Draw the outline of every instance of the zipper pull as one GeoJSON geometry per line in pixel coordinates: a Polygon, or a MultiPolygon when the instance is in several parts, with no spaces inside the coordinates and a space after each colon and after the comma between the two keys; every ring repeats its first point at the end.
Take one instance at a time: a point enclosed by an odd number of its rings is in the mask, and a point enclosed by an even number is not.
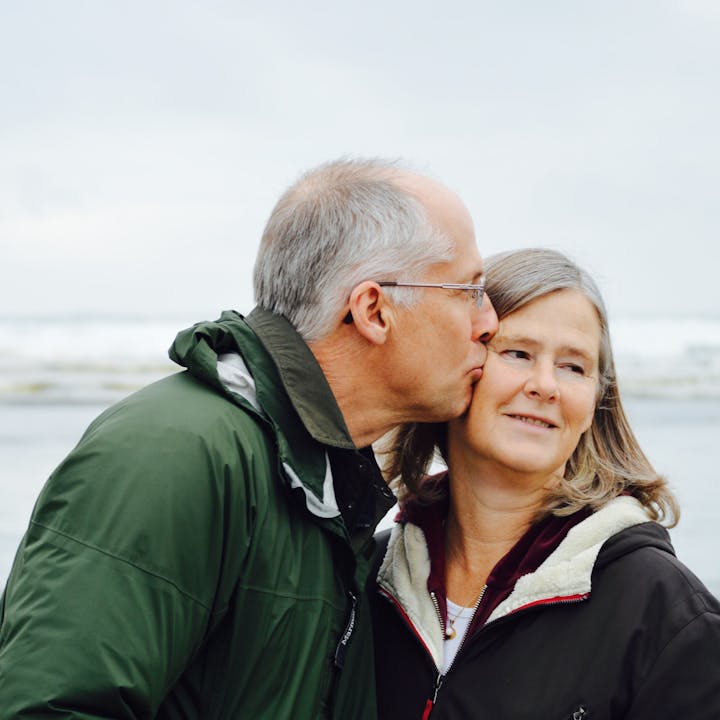
{"type": "Polygon", "coordinates": [[[430,716],[433,706],[433,701],[429,699],[428,699],[426,703],[426,705],[423,712],[421,720],[427,720],[430,716]]]}
{"type": "Polygon", "coordinates": [[[422,716],[422,720],[427,720],[429,717],[433,709],[436,702],[439,690],[443,683],[445,675],[438,673],[435,684],[433,698],[427,700],[422,716]]]}
{"type": "Polygon", "coordinates": [[[585,720],[586,717],[588,717],[586,708],[582,705],[572,714],[572,720],[585,720]]]}
{"type": "Polygon", "coordinates": [[[349,618],[344,631],[336,647],[334,657],[334,664],[337,669],[342,669],[344,665],[347,646],[351,638],[354,631],[356,620],[357,602],[357,596],[352,592],[348,590],[348,595],[351,601],[351,606],[349,618]]]}

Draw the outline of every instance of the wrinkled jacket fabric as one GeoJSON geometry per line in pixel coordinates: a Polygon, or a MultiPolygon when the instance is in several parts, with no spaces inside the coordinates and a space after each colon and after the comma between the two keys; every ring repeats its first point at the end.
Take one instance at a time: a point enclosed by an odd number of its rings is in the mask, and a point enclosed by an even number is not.
{"type": "Polygon", "coordinates": [[[284,319],[257,308],[247,319],[226,312],[218,322],[200,324],[178,335],[170,355],[188,370],[154,383],[107,410],[91,424],[79,443],[49,479],[38,500],[0,605],[0,718],[38,717],[107,718],[370,718],[374,717],[372,652],[367,605],[358,589],[363,586],[369,569],[374,525],[393,501],[369,452],[355,449],[325,378],[306,345],[284,319]]]}
{"type": "Polygon", "coordinates": [[[536,571],[520,577],[509,597],[496,606],[485,624],[464,642],[445,676],[440,673],[444,636],[440,619],[426,588],[430,562],[422,529],[409,523],[395,525],[372,592],[379,708],[379,717],[396,720],[485,718],[583,720],[713,720],[720,718],[720,604],[675,557],[666,530],[649,520],[637,500],[622,496],[576,525],[536,571]]]}

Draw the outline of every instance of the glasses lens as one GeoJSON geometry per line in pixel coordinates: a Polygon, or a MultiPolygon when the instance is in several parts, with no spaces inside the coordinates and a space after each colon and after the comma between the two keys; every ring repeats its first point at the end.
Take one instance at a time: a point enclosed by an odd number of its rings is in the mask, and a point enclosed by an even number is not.
{"type": "Polygon", "coordinates": [[[485,294],[486,283],[487,279],[485,276],[480,279],[479,286],[478,297],[477,301],[478,307],[481,307],[485,294]]]}

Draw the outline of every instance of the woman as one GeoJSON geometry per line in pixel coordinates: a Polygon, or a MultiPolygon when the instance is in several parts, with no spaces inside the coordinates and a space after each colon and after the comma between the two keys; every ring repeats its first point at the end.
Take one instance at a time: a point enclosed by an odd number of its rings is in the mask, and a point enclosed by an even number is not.
{"type": "Polygon", "coordinates": [[[676,500],[643,454],[627,422],[618,393],[604,305],[593,280],[564,256],[551,250],[534,249],[501,254],[487,262],[488,292],[500,319],[499,331],[490,343],[484,373],[465,416],[446,425],[413,425],[400,429],[391,454],[391,474],[399,476],[401,509],[370,593],[374,624],[380,718],[485,718],[517,720],[681,719],[720,718],[720,604],[676,558],[662,522],[671,527],[679,516],[676,500]],[[437,448],[449,466],[448,473],[428,478],[424,476],[437,448]]]}

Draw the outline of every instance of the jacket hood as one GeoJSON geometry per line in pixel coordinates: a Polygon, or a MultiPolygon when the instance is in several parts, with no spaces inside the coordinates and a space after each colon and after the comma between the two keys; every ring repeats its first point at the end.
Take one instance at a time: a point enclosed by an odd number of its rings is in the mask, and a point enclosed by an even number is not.
{"type": "MultiPolygon", "coordinates": [[[[579,600],[588,597],[592,587],[592,573],[601,550],[609,540],[626,529],[650,523],[646,509],[634,498],[627,495],[615,498],[585,520],[569,530],[564,540],[536,571],[519,579],[512,594],[493,611],[488,620],[490,622],[510,613],[535,604],[554,602],[564,600],[579,600]]],[[[643,546],[642,538],[638,543],[628,539],[625,552],[643,546]]],[[[609,556],[604,562],[612,562],[609,556]]]]}
{"type": "Polygon", "coordinates": [[[169,351],[170,358],[199,380],[215,388],[229,399],[270,426],[276,435],[281,463],[290,486],[304,491],[308,511],[320,518],[339,518],[340,514],[335,497],[329,459],[323,446],[332,437],[336,446],[354,448],[340,411],[321,370],[307,346],[286,319],[256,308],[248,319],[233,311],[224,311],[218,321],[199,323],[179,333],[169,351]],[[290,381],[285,383],[280,368],[291,366],[290,381]],[[265,344],[261,333],[271,336],[272,352],[265,344]],[[313,396],[309,400],[305,397],[307,388],[313,388],[313,396]],[[253,317],[259,321],[260,328],[251,327],[253,317]],[[301,403],[293,402],[299,397],[303,398],[301,403]]]}
{"type": "Polygon", "coordinates": [[[596,567],[601,568],[612,563],[619,558],[643,547],[651,547],[675,556],[675,552],[667,529],[656,522],[648,521],[631,527],[632,531],[624,530],[611,536],[603,545],[596,562],[596,567]]]}
{"type": "Polygon", "coordinates": [[[179,332],[169,350],[169,356],[172,361],[185,368],[195,377],[228,395],[227,390],[219,378],[217,367],[218,354],[238,352],[238,344],[232,329],[243,320],[242,316],[232,311],[224,311],[219,320],[212,322],[201,322],[179,332]]]}

